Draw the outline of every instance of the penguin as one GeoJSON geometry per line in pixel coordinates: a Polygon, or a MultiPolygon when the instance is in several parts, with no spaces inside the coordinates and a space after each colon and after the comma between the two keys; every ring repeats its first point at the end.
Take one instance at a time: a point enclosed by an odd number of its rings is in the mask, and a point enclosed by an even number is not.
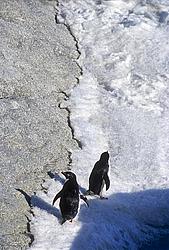
{"type": "Polygon", "coordinates": [[[109,155],[108,151],[103,153],[102,153],[100,157],[100,160],[96,162],[93,168],[89,178],[89,189],[86,193],[86,195],[99,195],[101,199],[108,199],[102,196],[102,191],[105,183],[106,185],[106,191],[109,189],[110,185],[110,180],[108,174],[109,169],[109,165],[108,161],[109,159],[109,155]]]}
{"type": "Polygon", "coordinates": [[[72,222],[73,218],[77,215],[79,206],[79,202],[80,198],[84,200],[88,206],[87,198],[82,195],[79,196],[79,186],[76,179],[76,175],[72,172],[71,171],[67,171],[65,172],[61,172],[66,178],[67,180],[64,185],[62,189],[59,193],[57,193],[53,200],[52,205],[54,205],[54,204],[59,197],[60,199],[60,200],[59,204],[62,216],[62,220],[61,224],[62,224],[68,220],[68,221],[72,222]]]}

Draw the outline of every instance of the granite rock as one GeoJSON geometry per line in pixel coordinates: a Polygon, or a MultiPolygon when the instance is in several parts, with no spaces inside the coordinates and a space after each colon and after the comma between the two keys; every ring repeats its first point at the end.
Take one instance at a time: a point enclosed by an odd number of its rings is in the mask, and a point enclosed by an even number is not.
{"type": "Polygon", "coordinates": [[[0,214],[1,220],[0,227],[0,249],[25,249],[30,239],[24,234],[27,230],[27,217],[29,208],[26,201],[21,193],[15,190],[18,188],[23,190],[30,195],[41,188],[40,184],[47,175],[47,171],[56,171],[66,169],[69,163],[69,152],[78,147],[77,143],[72,137],[72,131],[68,124],[68,111],[65,109],[60,109],[59,105],[69,94],[72,87],[77,83],[76,79],[80,74],[80,70],[76,62],[78,55],[75,42],[73,38],[64,25],[56,24],[55,18],[56,12],[56,2],[47,0],[5,0],[0,2],[0,31],[1,35],[0,52],[0,135],[1,142],[0,145],[0,190],[1,194],[0,199],[0,214]]]}

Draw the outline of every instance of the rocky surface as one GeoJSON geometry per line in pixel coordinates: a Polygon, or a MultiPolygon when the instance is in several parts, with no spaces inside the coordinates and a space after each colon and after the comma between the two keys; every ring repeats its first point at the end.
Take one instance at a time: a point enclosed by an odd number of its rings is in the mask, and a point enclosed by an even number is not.
{"type": "Polygon", "coordinates": [[[5,0],[0,2],[0,32],[1,36],[0,51],[0,133],[0,162],[1,166],[0,181],[0,190],[1,194],[0,199],[0,249],[25,249],[30,240],[25,234],[27,230],[27,217],[29,208],[22,194],[15,189],[18,188],[23,190],[30,195],[35,191],[41,188],[40,184],[48,171],[58,171],[67,167],[69,160],[69,151],[77,147],[77,143],[72,137],[72,133],[71,129],[68,125],[68,113],[66,109],[60,109],[59,105],[66,97],[70,90],[76,83],[76,78],[80,75],[80,70],[75,62],[78,55],[75,42],[64,25],[56,24],[55,18],[56,10],[56,2],[46,0],[5,0]]]}

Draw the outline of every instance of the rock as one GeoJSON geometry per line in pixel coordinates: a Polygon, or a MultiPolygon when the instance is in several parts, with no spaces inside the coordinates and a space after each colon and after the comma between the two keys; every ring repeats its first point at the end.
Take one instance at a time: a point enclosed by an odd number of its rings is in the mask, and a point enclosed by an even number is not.
{"type": "Polygon", "coordinates": [[[76,59],[78,55],[75,42],[64,25],[56,24],[55,18],[56,12],[56,2],[45,0],[5,0],[0,2],[0,27],[1,39],[0,60],[1,64],[0,71],[0,135],[1,139],[0,150],[1,159],[0,188],[1,195],[0,200],[0,218],[3,222],[0,227],[0,249],[25,249],[30,239],[23,233],[27,231],[27,217],[29,208],[24,197],[16,188],[20,188],[30,195],[35,191],[39,189],[43,178],[45,178],[47,171],[59,171],[67,168],[69,161],[69,151],[78,147],[77,143],[72,137],[72,133],[71,129],[68,125],[68,113],[66,109],[60,109],[59,105],[70,92],[71,88],[76,84],[76,79],[80,74],[80,70],[76,63],[76,59]]]}

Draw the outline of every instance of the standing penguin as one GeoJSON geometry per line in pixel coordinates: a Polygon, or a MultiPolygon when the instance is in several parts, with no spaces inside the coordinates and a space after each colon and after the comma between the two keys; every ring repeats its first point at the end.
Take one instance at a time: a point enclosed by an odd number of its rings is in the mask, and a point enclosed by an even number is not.
{"type": "MultiPolygon", "coordinates": [[[[72,222],[72,220],[76,215],[78,211],[79,205],[79,187],[76,179],[76,175],[73,173],[69,171],[65,172],[62,172],[62,173],[66,178],[67,180],[64,185],[61,191],[57,194],[53,200],[52,206],[54,204],[58,198],[60,198],[60,202],[59,204],[62,216],[62,220],[61,224],[63,224],[66,220],[70,220],[68,221],[72,222]]],[[[80,198],[82,198],[87,204],[88,206],[87,200],[86,198],[81,195],[80,194],[80,198]]]]}
{"type": "Polygon", "coordinates": [[[100,157],[100,160],[96,162],[92,171],[89,178],[89,189],[87,192],[88,195],[93,195],[91,194],[98,195],[99,195],[101,199],[105,199],[104,198],[102,195],[102,191],[105,183],[106,185],[106,191],[109,189],[110,185],[110,180],[108,176],[109,165],[108,161],[109,159],[109,155],[108,151],[103,153],[102,153],[100,157]]]}

